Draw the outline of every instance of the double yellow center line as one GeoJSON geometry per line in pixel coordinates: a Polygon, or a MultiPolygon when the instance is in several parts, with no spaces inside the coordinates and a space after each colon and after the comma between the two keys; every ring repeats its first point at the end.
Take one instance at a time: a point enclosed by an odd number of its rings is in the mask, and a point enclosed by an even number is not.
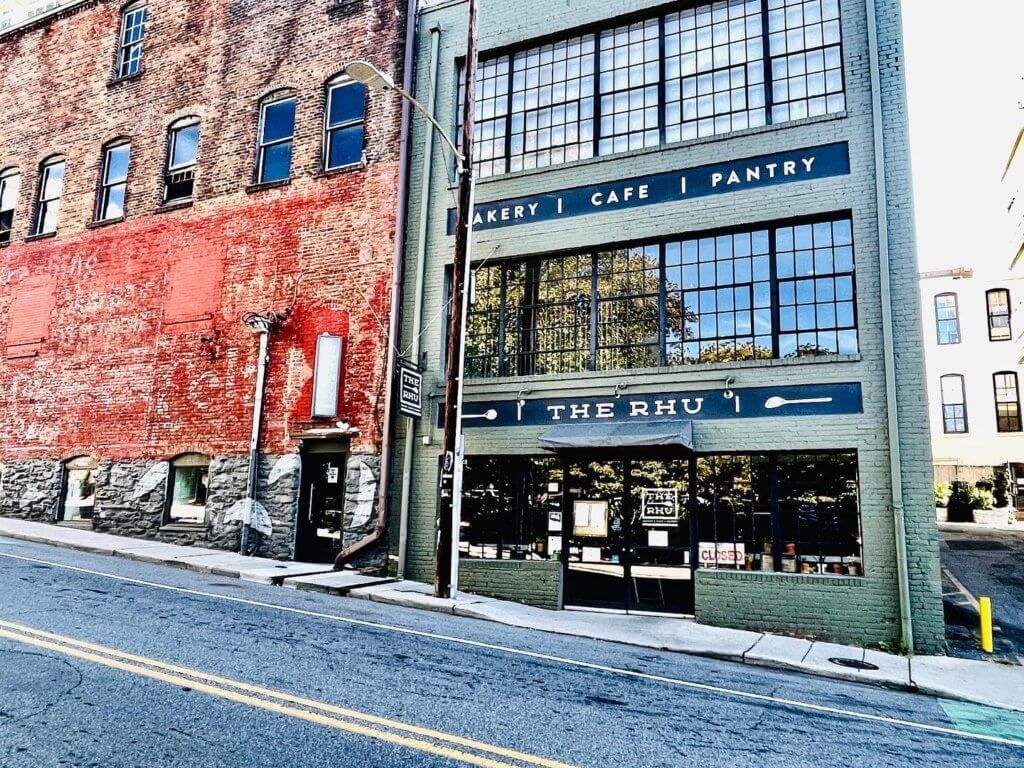
{"type": "Polygon", "coordinates": [[[574,768],[568,764],[467,738],[366,713],[166,663],[96,644],[0,620],[0,637],[173,685],[180,686],[245,705],[449,759],[484,768],[521,768],[525,766],[541,766],[545,768],[574,768]]]}

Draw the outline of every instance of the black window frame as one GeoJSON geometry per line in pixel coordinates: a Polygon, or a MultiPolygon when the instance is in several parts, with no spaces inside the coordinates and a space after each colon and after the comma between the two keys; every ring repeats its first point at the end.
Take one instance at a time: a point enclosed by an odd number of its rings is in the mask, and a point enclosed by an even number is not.
{"type": "Polygon", "coordinates": [[[943,430],[945,434],[967,434],[969,430],[965,376],[953,373],[940,376],[940,395],[943,424],[943,430]],[[947,380],[957,380],[959,384],[960,402],[947,402],[945,384],[947,380]],[[957,408],[961,409],[958,413],[957,408]]]}
{"type": "Polygon", "coordinates": [[[1000,371],[993,374],[993,390],[997,431],[1001,433],[1018,433],[1022,431],[1021,403],[1020,397],[1019,378],[1015,371],[1000,371]],[[1004,381],[1012,382],[1012,389],[1013,399],[1001,398],[1001,392],[1009,393],[1011,388],[1000,382],[1000,377],[1007,377],[1004,381]],[[1008,406],[1004,409],[1000,406],[1008,406]]]}
{"type": "Polygon", "coordinates": [[[163,171],[162,198],[162,204],[173,204],[194,201],[196,192],[196,185],[202,136],[202,126],[200,116],[186,116],[172,122],[167,128],[166,153],[163,171]],[[192,162],[171,166],[180,132],[196,126],[198,130],[195,155],[192,162]],[[190,183],[188,194],[177,194],[173,197],[169,196],[173,187],[186,182],[190,183]]]}
{"type": "Polygon", "coordinates": [[[935,313],[936,333],[937,344],[941,346],[946,346],[959,344],[963,341],[961,332],[958,293],[954,292],[942,292],[934,296],[933,301],[933,305],[935,313]],[[952,298],[953,317],[949,318],[940,318],[940,299],[948,298],[952,298]],[[952,324],[955,329],[955,338],[949,336],[952,340],[943,340],[943,335],[944,323],[948,324],[952,324]]]}
{"type": "Polygon", "coordinates": [[[121,10],[118,40],[118,48],[115,66],[115,80],[128,78],[141,73],[145,37],[148,30],[149,12],[147,0],[142,0],[125,5],[121,10]],[[129,34],[137,29],[141,29],[139,36],[129,40],[129,34]]]}
{"type": "Polygon", "coordinates": [[[130,140],[122,138],[113,140],[105,144],[101,151],[100,173],[94,215],[94,221],[98,223],[122,220],[126,214],[128,195],[128,181],[131,165],[131,144],[130,140]],[[127,147],[128,157],[124,178],[113,182],[109,179],[110,159],[112,151],[127,147]],[[121,213],[117,216],[109,216],[109,210],[111,191],[118,187],[122,188],[123,192],[121,213]]]}
{"type": "Polygon", "coordinates": [[[369,93],[369,89],[364,85],[345,75],[339,75],[327,81],[324,87],[324,115],[322,145],[322,162],[321,166],[324,173],[330,173],[352,168],[361,167],[365,161],[367,109],[369,93]],[[332,135],[361,126],[363,139],[359,159],[346,163],[334,166],[330,165],[330,152],[332,135]],[[331,109],[334,92],[343,88],[355,88],[362,89],[363,94],[362,111],[359,117],[342,121],[336,124],[331,124],[331,109]]]}
{"type": "Polygon", "coordinates": [[[32,235],[37,236],[54,234],[58,231],[60,210],[66,181],[67,165],[66,158],[62,155],[53,155],[40,163],[35,209],[33,220],[32,235]],[[44,197],[53,169],[61,165],[60,193],[55,196],[51,197],[44,197]],[[52,206],[54,213],[53,229],[43,229],[52,206]]]}
{"type": "Polygon", "coordinates": [[[22,173],[17,167],[9,167],[0,171],[0,244],[11,242],[14,220],[21,191],[22,173]],[[10,195],[10,206],[5,208],[2,201],[10,195]],[[17,184],[12,196],[8,191],[10,184],[17,184]]]}
{"type": "MultiPolygon", "coordinates": [[[[496,355],[474,355],[474,321],[481,313],[468,306],[466,377],[480,378],[566,374],[587,371],[605,371],[715,363],[727,365],[746,359],[783,359],[792,357],[858,355],[861,351],[853,216],[849,210],[832,213],[691,233],[648,240],[475,263],[471,274],[475,287],[480,268],[500,269],[500,305],[497,318],[497,347],[487,336],[487,348],[496,348],[496,355]],[[767,230],[769,235],[767,258],[769,277],[763,289],[770,301],[762,310],[770,310],[771,354],[757,353],[754,344],[754,306],[750,311],[752,329],[742,337],[751,336],[751,353],[740,349],[738,336],[729,337],[735,342],[730,354],[719,337],[707,340],[695,359],[677,358],[672,350],[669,306],[675,294],[693,294],[699,291],[676,285],[670,290],[666,273],[667,249],[671,244],[740,235],[767,230]],[[644,250],[653,246],[659,248],[658,320],[657,339],[625,339],[611,345],[601,345],[601,305],[611,299],[630,299],[633,293],[610,297],[599,294],[599,258],[609,252],[644,250]],[[581,280],[575,292],[577,323],[560,335],[574,335],[573,327],[588,338],[586,350],[578,345],[545,351],[536,342],[538,309],[552,306],[531,300],[537,290],[537,265],[574,258],[584,266],[590,259],[590,286],[581,280]],[[851,269],[843,272],[796,274],[782,281],[778,277],[776,232],[783,229],[828,224],[834,227],[847,223],[850,243],[825,246],[833,252],[848,249],[851,269]],[[817,327],[784,332],[779,323],[780,285],[800,281],[830,280],[845,280],[850,296],[832,301],[836,305],[843,304],[852,315],[852,324],[833,328],[817,327]],[[600,365],[600,351],[611,348],[637,348],[645,343],[650,345],[649,364],[627,363],[620,367],[600,365]],[[821,336],[832,332],[836,337],[835,351],[817,346],[809,350],[796,343],[792,354],[781,354],[780,338],[787,335],[797,336],[814,331],[817,345],[821,336]],[[549,371],[537,364],[538,357],[548,353],[588,359],[586,365],[549,371]],[[521,304],[513,305],[507,298],[514,290],[507,274],[516,269],[524,270],[521,304]]],[[[683,323],[692,319],[689,307],[681,295],[679,303],[683,323]]],[[[681,333],[678,347],[689,346],[681,333]]]]}
{"type": "Polygon", "coordinates": [[[989,341],[997,343],[1012,341],[1012,307],[1010,301],[1010,290],[1003,288],[996,288],[986,291],[986,307],[989,341]],[[1002,295],[1005,299],[1005,312],[993,312],[992,298],[997,295],[1002,295]],[[1005,336],[997,337],[993,334],[1000,329],[1005,329],[1005,336]],[[1005,324],[998,323],[996,318],[1005,318],[1005,324]]]}
{"type": "Polygon", "coordinates": [[[289,91],[278,91],[260,99],[257,130],[257,149],[256,162],[254,170],[254,183],[258,185],[263,184],[281,183],[291,179],[294,159],[294,144],[296,129],[296,113],[298,104],[297,95],[289,91]],[[265,139],[266,123],[266,113],[269,108],[287,102],[292,102],[293,108],[291,132],[287,136],[269,141],[265,139]],[[266,154],[269,148],[285,145],[290,145],[289,153],[288,174],[284,178],[268,180],[265,177],[265,164],[266,154]]]}
{"type": "MultiPolygon", "coordinates": [[[[649,24],[658,28],[657,60],[649,63],[658,73],[654,84],[648,83],[656,94],[656,105],[643,104],[657,124],[646,127],[652,134],[642,142],[643,147],[669,146],[712,136],[726,136],[737,131],[787,123],[802,119],[842,115],[847,109],[846,60],[842,28],[843,22],[839,0],[829,0],[835,7],[836,16],[824,21],[805,20],[801,14],[800,30],[803,47],[778,50],[775,46],[780,30],[772,28],[770,21],[781,12],[785,18],[786,2],[797,3],[801,0],[783,0],[781,8],[771,7],[771,0],[735,0],[734,4],[743,7],[743,21],[749,16],[748,6],[757,5],[756,12],[760,17],[760,31],[754,31],[760,41],[760,63],[744,57],[723,66],[715,62],[712,69],[698,70],[691,75],[670,75],[667,61],[678,57],[667,51],[666,38],[676,33],[665,29],[670,19],[694,11],[715,17],[709,30],[724,23],[717,15],[724,3],[717,1],[694,4],[692,0],[682,0],[658,8],[638,11],[488,51],[480,59],[477,89],[484,102],[492,100],[484,92],[495,62],[504,61],[506,84],[490,86],[491,97],[507,95],[507,102],[494,104],[484,112],[479,101],[475,132],[478,146],[486,149],[475,157],[479,177],[483,178],[596,157],[608,157],[640,149],[640,147],[616,148],[613,140],[611,151],[601,151],[602,144],[616,135],[602,135],[602,98],[611,92],[602,89],[601,47],[603,38],[621,29],[649,24]],[[576,101],[592,101],[591,118],[575,122],[577,129],[589,124],[590,130],[581,130],[579,135],[590,133],[592,148],[572,158],[530,165],[526,160],[529,153],[524,145],[522,153],[513,147],[514,137],[523,133],[515,128],[517,116],[525,121],[527,113],[559,108],[563,102],[555,100],[534,108],[513,109],[519,95],[524,101],[531,86],[515,91],[517,57],[539,51],[550,54],[552,48],[584,39],[593,38],[593,91],[576,101]],[[751,63],[761,69],[761,81],[746,80],[749,73],[744,73],[743,100],[755,112],[764,111],[763,121],[732,127],[731,115],[749,111],[730,108],[730,127],[726,130],[676,138],[667,136],[666,109],[671,90],[669,80],[677,81],[681,93],[685,88],[684,79],[707,75],[712,78],[723,73],[731,79],[733,70],[751,63]],[[810,115],[791,115],[777,120],[775,113],[792,104],[821,98],[825,111],[810,115]],[[803,88],[819,74],[824,92],[791,98],[789,80],[800,80],[803,88]],[[778,99],[784,89],[776,87],[775,69],[787,71],[780,79],[786,82],[786,100],[778,99]],[[787,59],[801,56],[802,71],[789,73],[787,59]],[[825,26],[838,30],[838,41],[824,42],[825,26]],[[815,44],[806,34],[811,28],[820,28],[823,40],[815,44]],[[808,60],[818,58],[822,58],[820,71],[807,72],[808,60]],[[763,98],[750,99],[749,87],[760,87],[763,98]],[[828,90],[835,85],[836,71],[838,75],[838,90],[828,90]],[[503,154],[493,151],[503,145],[503,154]]],[[[458,133],[461,121],[465,58],[456,59],[456,97],[451,124],[458,133]]],[[[560,114],[551,114],[550,127],[573,125],[573,120],[559,122],[560,114]]],[[[567,78],[557,82],[570,88],[575,77],[567,71],[567,78]]],[[[732,6],[726,3],[725,27],[733,21],[729,11],[732,6]]],[[[695,42],[694,49],[685,53],[697,57],[703,49],[695,42]]],[[[553,143],[547,148],[556,151],[564,146],[577,146],[571,142],[565,145],[553,143]]],[[[732,103],[736,86],[731,84],[726,92],[732,103]]],[[[784,43],[789,28],[783,25],[781,32],[784,43]]],[[[626,92],[641,87],[629,82],[626,92]]],[[[691,97],[695,101],[699,95],[695,89],[691,97]]],[[[715,85],[712,96],[722,90],[715,85]]],[[[617,64],[610,72],[612,81],[617,64]]],[[[634,114],[631,105],[626,114],[634,114]]],[[[724,48],[716,43],[712,48],[724,48]]],[[[617,85],[613,91],[623,91],[617,85]]]]}

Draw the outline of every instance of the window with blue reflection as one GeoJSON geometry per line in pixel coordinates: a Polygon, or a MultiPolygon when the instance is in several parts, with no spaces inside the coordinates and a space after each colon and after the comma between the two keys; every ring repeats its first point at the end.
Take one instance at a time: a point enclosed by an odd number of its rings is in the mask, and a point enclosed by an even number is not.
{"type": "Polygon", "coordinates": [[[328,86],[325,149],[326,158],[325,169],[330,170],[356,164],[361,162],[364,144],[364,128],[366,97],[365,85],[346,80],[328,86]]]}
{"type": "Polygon", "coordinates": [[[287,97],[268,102],[263,105],[261,111],[258,166],[257,171],[257,183],[267,183],[290,179],[292,153],[295,125],[295,109],[296,103],[294,97],[287,97]]]}

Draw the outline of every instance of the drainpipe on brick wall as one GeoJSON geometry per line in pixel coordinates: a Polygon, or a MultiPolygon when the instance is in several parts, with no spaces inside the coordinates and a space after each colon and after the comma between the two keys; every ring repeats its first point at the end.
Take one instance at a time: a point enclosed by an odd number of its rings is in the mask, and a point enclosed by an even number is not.
{"type": "Polygon", "coordinates": [[[259,337],[259,343],[249,455],[249,461],[240,545],[240,552],[244,555],[254,555],[259,545],[251,546],[250,540],[256,496],[259,458],[259,443],[261,431],[267,366],[269,361],[269,336],[278,326],[281,318],[273,311],[260,313],[247,313],[242,319],[259,337]]]}
{"type": "MultiPolygon", "coordinates": [[[[410,157],[408,150],[412,108],[408,100],[403,99],[400,135],[400,165],[396,203],[397,207],[389,327],[387,346],[384,384],[387,394],[384,407],[379,478],[378,512],[377,521],[372,532],[340,552],[335,561],[335,569],[339,569],[356,555],[383,539],[387,533],[390,508],[390,471],[392,453],[391,436],[394,430],[395,415],[393,406],[394,396],[393,378],[398,356],[397,346],[401,319],[400,311],[404,276],[404,260],[406,213],[410,157]]],[[[403,71],[403,89],[409,93],[413,86],[417,0],[408,0],[406,12],[406,40],[403,71]]]]}
{"type": "MultiPolygon", "coordinates": [[[[416,255],[416,279],[412,325],[410,355],[412,360],[419,365],[422,327],[422,309],[425,280],[424,274],[427,243],[427,230],[429,219],[429,201],[433,163],[433,151],[435,131],[428,129],[426,133],[421,174],[420,213],[418,225],[416,255]]],[[[411,483],[416,436],[416,422],[410,421],[407,429],[403,462],[400,516],[400,530],[397,574],[400,579],[405,577],[408,543],[408,522],[410,506],[411,483]]],[[[441,27],[436,25],[430,30],[431,38],[429,96],[425,106],[429,114],[433,115],[435,111],[438,71],[438,64],[441,27]]]]}
{"type": "Polygon", "coordinates": [[[890,473],[902,638],[909,654],[914,654],[914,643],[909,583],[905,512],[903,495],[902,464],[895,364],[889,244],[889,231],[887,207],[887,186],[885,176],[885,145],[882,121],[881,92],[877,29],[877,14],[875,0],[866,0],[872,100],[872,115],[879,250],[882,321],[890,464],[890,473]]]}

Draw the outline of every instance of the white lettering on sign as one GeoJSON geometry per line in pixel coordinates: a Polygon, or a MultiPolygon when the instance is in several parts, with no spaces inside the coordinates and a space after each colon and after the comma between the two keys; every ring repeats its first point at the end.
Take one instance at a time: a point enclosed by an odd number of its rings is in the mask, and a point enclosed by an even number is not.
{"type": "Polygon", "coordinates": [[[596,404],[596,410],[595,417],[601,419],[614,418],[614,402],[605,402],[596,404]]]}
{"type": "Polygon", "coordinates": [[[590,418],[590,404],[579,405],[573,404],[570,407],[570,419],[586,419],[590,418]]]}
{"type": "Polygon", "coordinates": [[[630,401],[630,409],[629,416],[632,417],[644,416],[645,417],[649,415],[649,408],[648,403],[641,401],[630,401]]]}
{"type": "Polygon", "coordinates": [[[606,193],[599,191],[594,193],[591,198],[591,204],[595,207],[599,207],[603,205],[613,205],[622,202],[627,202],[634,199],[644,200],[649,199],[649,184],[641,184],[639,185],[632,185],[623,187],[617,190],[613,189],[606,193]]]}
{"type": "MultiPolygon", "coordinates": [[[[520,204],[491,209],[486,212],[486,216],[478,211],[474,218],[474,226],[486,223],[495,224],[500,221],[505,222],[536,217],[541,203],[530,203],[525,205],[520,204]]],[[[561,199],[559,199],[559,213],[561,213],[561,199]]]]}
{"type": "Polygon", "coordinates": [[[551,405],[547,407],[547,409],[551,415],[551,420],[561,420],[561,413],[566,409],[566,405],[551,405]]]}
{"type": "Polygon", "coordinates": [[[695,398],[694,401],[695,405],[691,407],[691,400],[687,398],[682,401],[685,412],[690,415],[695,415],[700,413],[703,408],[704,398],[695,398]]]}
{"type": "MultiPolygon", "coordinates": [[[[711,188],[726,187],[761,181],[763,179],[774,179],[777,174],[786,177],[799,175],[802,171],[808,174],[812,172],[815,159],[814,155],[796,160],[788,160],[781,163],[772,162],[747,166],[741,169],[735,169],[728,172],[713,172],[710,177],[711,188]]],[[[682,193],[686,194],[686,181],[684,176],[682,182],[682,193]]]]}

